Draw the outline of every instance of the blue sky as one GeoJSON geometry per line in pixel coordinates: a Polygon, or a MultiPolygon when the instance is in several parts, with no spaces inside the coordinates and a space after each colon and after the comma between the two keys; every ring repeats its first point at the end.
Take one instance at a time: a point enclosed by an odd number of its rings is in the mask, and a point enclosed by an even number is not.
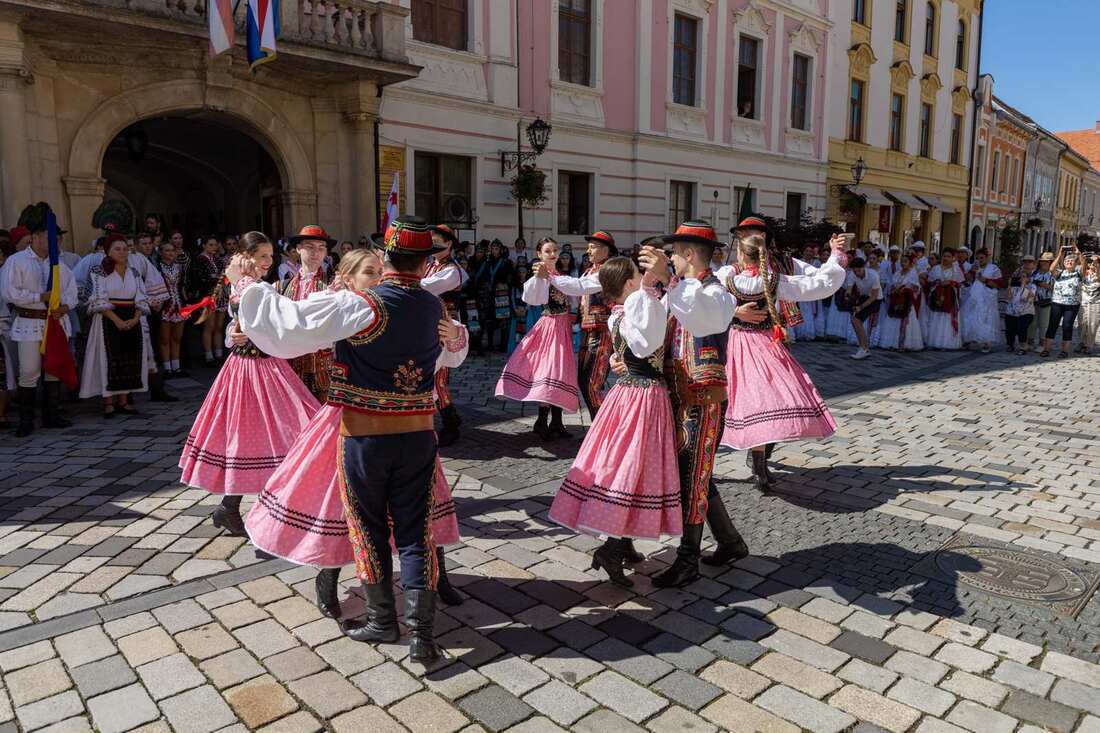
{"type": "Polygon", "coordinates": [[[1093,128],[1100,117],[1100,68],[1095,51],[1100,23],[1100,0],[986,0],[982,72],[993,74],[995,95],[1019,109],[1052,132],[1093,128]]]}

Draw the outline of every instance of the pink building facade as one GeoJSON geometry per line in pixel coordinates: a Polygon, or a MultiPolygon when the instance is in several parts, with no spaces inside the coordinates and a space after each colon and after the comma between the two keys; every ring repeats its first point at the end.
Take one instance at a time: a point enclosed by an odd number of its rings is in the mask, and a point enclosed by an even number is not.
{"type": "Polygon", "coordinates": [[[538,116],[554,126],[550,143],[536,163],[547,176],[547,198],[541,206],[523,210],[524,235],[529,243],[544,235],[579,244],[585,232],[605,228],[627,244],[667,231],[685,217],[711,219],[720,231],[728,231],[748,187],[757,211],[780,218],[824,215],[827,157],[826,116],[828,4],[837,0],[635,0],[399,0],[412,10],[406,36],[410,60],[423,67],[419,77],[384,90],[380,127],[381,193],[388,191],[393,172],[400,173],[402,210],[460,226],[466,239],[498,237],[510,244],[518,232],[518,209],[510,193],[511,171],[502,173],[501,151],[517,149],[517,132],[538,116]]]}

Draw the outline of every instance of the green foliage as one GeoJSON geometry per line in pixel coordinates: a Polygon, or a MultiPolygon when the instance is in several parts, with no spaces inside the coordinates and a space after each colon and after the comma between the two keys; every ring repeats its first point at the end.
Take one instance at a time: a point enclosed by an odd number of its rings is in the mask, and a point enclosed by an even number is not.
{"type": "Polygon", "coordinates": [[[1010,220],[1000,232],[1000,250],[997,264],[1006,278],[1016,271],[1019,266],[1023,240],[1023,230],[1015,220],[1010,220]]]}
{"type": "Polygon", "coordinates": [[[844,230],[826,219],[815,220],[804,212],[797,221],[791,221],[764,216],[764,219],[773,233],[777,249],[783,253],[798,256],[806,244],[815,244],[821,247],[826,245],[833,235],[844,230]]]}
{"type": "Polygon", "coordinates": [[[532,208],[540,205],[547,199],[546,184],[546,174],[531,163],[518,167],[514,176],[511,181],[511,195],[522,206],[532,208]]]}

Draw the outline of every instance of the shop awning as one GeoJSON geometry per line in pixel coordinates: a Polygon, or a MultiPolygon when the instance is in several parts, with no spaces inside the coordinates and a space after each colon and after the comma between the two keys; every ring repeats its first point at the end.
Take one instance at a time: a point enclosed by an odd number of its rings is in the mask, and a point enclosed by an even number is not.
{"type": "Polygon", "coordinates": [[[885,192],[890,196],[899,202],[910,207],[911,209],[923,211],[928,210],[928,204],[912,194],[892,190],[885,192]]]}
{"type": "Polygon", "coordinates": [[[885,196],[881,190],[873,187],[860,185],[849,185],[845,187],[848,192],[863,199],[866,203],[889,206],[894,205],[894,202],[885,196]]]}
{"type": "Polygon", "coordinates": [[[942,212],[942,213],[955,214],[959,211],[953,206],[935,195],[927,194],[920,194],[919,198],[925,201],[929,206],[942,212]]]}

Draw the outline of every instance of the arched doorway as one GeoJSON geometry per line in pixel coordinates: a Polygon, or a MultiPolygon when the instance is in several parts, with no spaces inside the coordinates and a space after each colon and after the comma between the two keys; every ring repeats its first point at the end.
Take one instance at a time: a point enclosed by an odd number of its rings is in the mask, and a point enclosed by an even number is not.
{"type": "Polygon", "coordinates": [[[282,182],[278,167],[265,147],[223,115],[209,110],[161,116],[134,122],[116,135],[105,150],[101,169],[108,191],[115,191],[134,208],[135,225],[140,226],[146,213],[156,213],[162,216],[166,227],[180,229],[189,243],[206,234],[239,233],[256,228],[278,238],[283,234],[282,182]]]}
{"type": "Polygon", "coordinates": [[[983,236],[982,227],[975,225],[971,231],[970,241],[970,245],[971,250],[976,250],[982,246],[983,236]]]}

